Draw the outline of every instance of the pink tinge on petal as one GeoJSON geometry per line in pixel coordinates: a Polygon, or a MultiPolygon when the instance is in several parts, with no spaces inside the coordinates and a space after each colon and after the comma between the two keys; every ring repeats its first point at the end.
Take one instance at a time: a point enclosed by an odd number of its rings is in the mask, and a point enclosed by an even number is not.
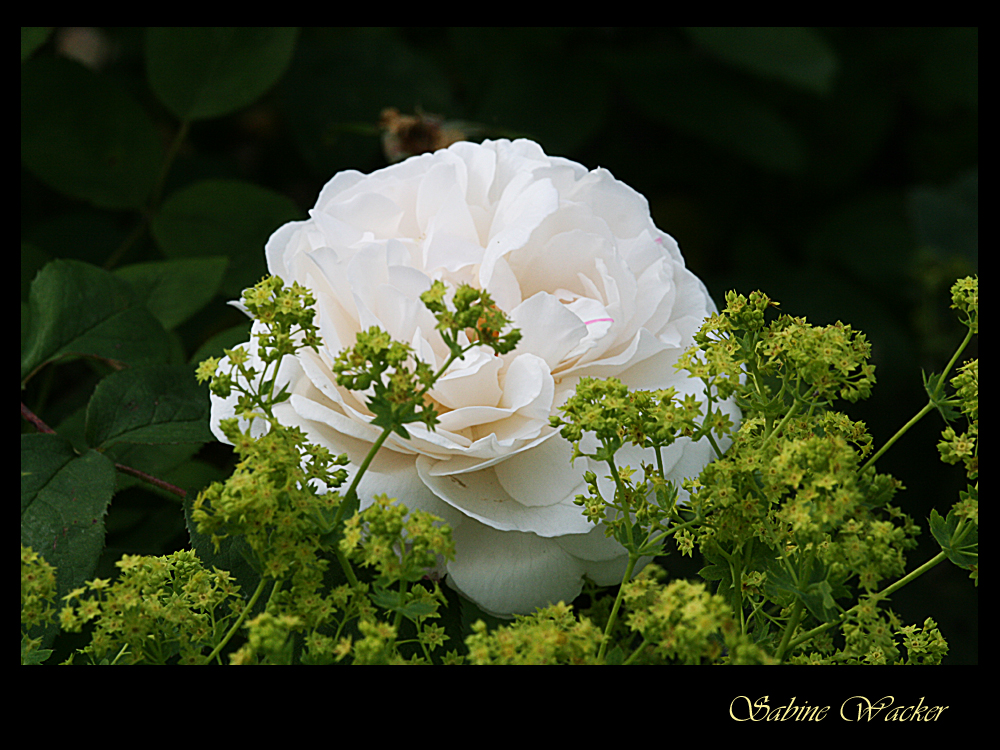
{"type": "Polygon", "coordinates": [[[599,318],[590,320],[584,322],[585,325],[589,325],[593,323],[600,322],[609,322],[613,323],[615,319],[608,317],[603,318],[599,318]]]}

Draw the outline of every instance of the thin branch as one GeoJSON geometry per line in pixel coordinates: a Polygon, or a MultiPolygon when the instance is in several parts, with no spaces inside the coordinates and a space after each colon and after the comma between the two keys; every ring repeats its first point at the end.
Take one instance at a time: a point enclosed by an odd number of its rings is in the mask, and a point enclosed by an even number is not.
{"type": "Polygon", "coordinates": [[[35,426],[39,432],[53,434],[56,432],[46,424],[36,415],[21,401],[21,416],[35,426]]]}
{"type": "Polygon", "coordinates": [[[138,478],[144,481],[176,495],[182,499],[186,499],[187,495],[185,490],[149,474],[145,472],[115,462],[115,467],[120,471],[138,478]]]}
{"type": "MultiPolygon", "coordinates": [[[[171,493],[183,499],[187,498],[187,492],[183,489],[169,483],[147,473],[115,462],[116,469],[125,473],[131,475],[171,493]]],[[[21,407],[21,416],[32,424],[41,433],[55,434],[55,431],[36,415],[22,402],[21,407]]]]}

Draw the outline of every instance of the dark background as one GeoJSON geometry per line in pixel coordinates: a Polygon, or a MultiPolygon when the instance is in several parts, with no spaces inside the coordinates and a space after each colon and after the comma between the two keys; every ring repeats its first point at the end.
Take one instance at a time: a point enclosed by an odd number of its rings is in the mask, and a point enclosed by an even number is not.
{"type": "MultiPolygon", "coordinates": [[[[719,301],[728,289],[765,291],[788,312],[822,324],[841,319],[868,334],[879,383],[871,400],[845,410],[867,422],[878,446],[924,405],[920,371],[941,371],[963,334],[948,307],[948,289],[956,277],[978,272],[978,29],[970,28],[683,29],[610,27],[553,29],[444,28],[301,30],[289,68],[265,98],[233,115],[194,123],[174,165],[165,193],[203,178],[239,178],[287,196],[305,216],[325,181],[342,168],[368,172],[387,164],[377,123],[383,108],[430,113],[464,129],[471,139],[526,136],[539,142],[547,153],[605,168],[647,197],[657,225],[677,238],[687,261],[719,301]]],[[[134,214],[96,209],[51,190],[21,167],[22,303],[34,272],[50,258],[74,257],[110,267],[163,257],[151,237],[124,242],[135,225],[134,214]]],[[[900,478],[908,489],[896,501],[926,528],[910,565],[929,559],[938,550],[925,526],[930,507],[946,512],[964,486],[963,471],[940,463],[935,445],[943,423],[932,413],[882,459],[879,468],[900,478]]],[[[71,56],[127,88],[152,114],[168,143],[177,127],[145,85],[142,28],[57,29],[35,54],[71,56]]],[[[962,571],[945,563],[894,596],[892,606],[907,623],[934,616],[951,646],[950,663],[978,662],[977,591],[962,571]]],[[[174,505],[138,488],[116,499],[109,522],[111,549],[161,553],[184,540],[174,505]]],[[[221,298],[177,332],[188,354],[240,318],[221,298]]],[[[264,273],[262,246],[269,229],[239,263],[243,274],[264,273]]],[[[675,574],[693,575],[701,564],[671,556],[664,563],[675,574]]],[[[215,445],[202,452],[208,462],[226,463],[225,450],[215,445]]],[[[233,275],[229,298],[241,286],[233,275]]]]}

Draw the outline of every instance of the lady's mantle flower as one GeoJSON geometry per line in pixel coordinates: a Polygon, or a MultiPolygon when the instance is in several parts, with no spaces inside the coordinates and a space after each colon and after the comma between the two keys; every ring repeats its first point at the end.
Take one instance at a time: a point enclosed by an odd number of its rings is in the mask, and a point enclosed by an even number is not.
{"type": "MultiPolygon", "coordinates": [[[[534,142],[504,140],[480,144],[461,142],[366,175],[353,171],[338,173],[323,189],[309,219],[280,227],[265,246],[269,270],[289,283],[296,281],[314,294],[321,342],[318,353],[305,349],[283,362],[276,389],[287,383],[292,397],[273,409],[279,421],[302,428],[312,442],[348,456],[356,468],[383,430],[374,425],[363,394],[338,387],[331,366],[340,351],[355,344],[356,334],[376,325],[410,346],[435,371],[449,355],[420,296],[437,279],[453,289],[463,282],[488,291],[524,335],[515,351],[500,357],[483,345],[456,361],[429,393],[441,418],[434,431],[419,423],[409,425],[410,440],[391,434],[363,479],[358,492],[364,509],[381,493],[445,519],[453,527],[456,556],[446,567],[447,582],[488,611],[506,616],[576,597],[585,576],[602,585],[617,583],[626,568],[626,551],[591,523],[572,501],[586,490],[583,471],[594,470],[603,479],[607,469],[580,457],[571,465],[571,447],[548,422],[582,377],[616,377],[631,388],[668,389],[700,395],[701,383],[677,373],[673,367],[705,317],[716,309],[701,281],[686,269],[675,240],[654,226],[645,199],[602,168],[590,171],[575,162],[546,155],[534,142]]],[[[668,481],[696,475],[711,458],[709,445],[679,439],[664,453],[668,481]]],[[[213,399],[213,427],[233,413],[234,400],[213,399]]],[[[626,446],[618,458],[636,468],[653,457],[626,446]]]]}

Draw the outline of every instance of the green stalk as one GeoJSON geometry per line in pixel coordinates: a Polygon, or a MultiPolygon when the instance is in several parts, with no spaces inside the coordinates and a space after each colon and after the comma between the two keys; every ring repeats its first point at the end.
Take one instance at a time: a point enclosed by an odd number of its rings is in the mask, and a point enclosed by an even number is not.
{"type": "Polygon", "coordinates": [[[948,375],[970,342],[974,334],[970,328],[963,341],[956,350],[941,375],[932,397],[925,406],[894,435],[891,439],[861,467],[861,471],[867,469],[899,439],[928,413],[935,408],[935,400],[940,396],[948,375]]]}
{"type": "Polygon", "coordinates": [[[210,663],[215,659],[241,626],[263,592],[268,579],[262,577],[256,589],[240,615],[222,640],[208,656],[205,661],[206,664],[210,663]]]}
{"type": "Polygon", "coordinates": [[[959,346],[943,371],[934,395],[935,397],[939,396],[947,377],[947,375],[953,367],[970,342],[974,334],[970,327],[963,341],[959,346]]]}
{"type": "MultiPolygon", "coordinates": [[[[919,567],[895,582],[873,597],[880,600],[885,598],[933,568],[946,559],[946,553],[942,551],[919,567]]],[[[786,650],[790,651],[802,643],[837,625],[860,605],[856,605],[850,609],[845,611],[838,620],[824,623],[804,633],[789,644],[786,650]]]]}
{"type": "Polygon", "coordinates": [[[790,619],[786,625],[784,633],[776,655],[779,662],[783,661],[785,655],[790,649],[789,642],[792,634],[797,627],[801,619],[803,612],[803,605],[801,599],[797,599],[793,607],[790,619]]]}
{"type": "Polygon", "coordinates": [[[352,498],[357,498],[357,488],[361,478],[370,465],[381,446],[392,432],[392,426],[386,428],[372,446],[355,476],[339,507],[333,522],[334,530],[342,523],[344,513],[348,505],[352,503],[352,498]]]}
{"type": "Polygon", "coordinates": [[[636,564],[639,558],[636,554],[630,553],[627,567],[607,624],[597,658],[599,662],[603,661],[611,638],[611,634],[617,619],[618,613],[622,604],[625,584],[629,582],[636,564]]]}
{"type": "Polygon", "coordinates": [[[623,663],[623,666],[631,664],[640,654],[647,645],[650,645],[650,641],[649,641],[644,637],[642,642],[633,652],[623,663]]]}
{"type": "Polygon", "coordinates": [[[921,410],[902,427],[874,454],[866,461],[859,471],[863,472],[872,465],[880,457],[898,440],[927,414],[934,409],[933,402],[929,401],[921,410]]]}
{"type": "MultiPolygon", "coordinates": [[[[395,427],[393,424],[385,428],[382,433],[373,444],[358,470],[339,507],[332,523],[333,529],[338,529],[343,521],[345,512],[348,506],[353,506],[357,498],[357,489],[362,477],[369,467],[378,452],[395,427]]],[[[350,584],[354,587],[358,582],[351,565],[345,554],[341,551],[338,544],[335,548],[335,554],[350,584]]],[[[416,395],[416,399],[420,400],[451,364],[462,355],[452,352],[451,356],[435,374],[430,383],[426,386],[416,395]]]]}
{"type": "Polygon", "coordinates": [[[763,450],[774,438],[778,433],[792,418],[797,412],[799,407],[798,402],[794,402],[782,420],[770,431],[761,444],[759,450],[763,450]]]}
{"type": "MultiPolygon", "coordinates": [[[[617,488],[618,495],[625,504],[625,488],[613,460],[607,460],[609,466],[617,488]]],[[[625,505],[622,509],[624,522],[625,522],[629,543],[633,545],[634,541],[629,508],[625,505]]]]}

